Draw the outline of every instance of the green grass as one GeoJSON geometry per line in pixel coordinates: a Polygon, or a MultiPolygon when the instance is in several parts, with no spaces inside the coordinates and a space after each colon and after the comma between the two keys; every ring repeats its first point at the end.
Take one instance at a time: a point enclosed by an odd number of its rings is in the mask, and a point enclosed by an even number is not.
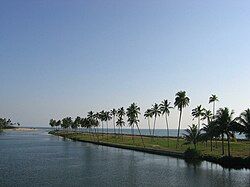
{"type": "MultiPolygon", "coordinates": [[[[57,135],[76,140],[91,141],[100,142],[132,146],[143,147],[143,145],[140,136],[134,136],[134,142],[133,144],[132,136],[126,135],[120,136],[122,135],[117,135],[109,134],[108,136],[105,134],[94,134],[74,132],[60,131],[51,133],[57,135]]],[[[155,138],[143,136],[144,143],[146,148],[150,148],[175,152],[183,153],[189,147],[193,148],[193,145],[184,145],[185,139],[180,139],[179,147],[177,149],[176,146],[177,138],[169,138],[169,147],[167,138],[159,137],[155,137],[155,138]]],[[[231,142],[231,156],[236,157],[240,157],[244,158],[250,156],[250,141],[239,141],[235,142],[231,142]]],[[[220,141],[217,142],[217,148],[214,140],[213,142],[213,152],[210,151],[210,142],[209,140],[206,147],[206,143],[198,143],[197,150],[200,150],[202,155],[220,157],[222,152],[221,148],[222,142],[220,141]]],[[[227,143],[225,140],[224,144],[225,150],[225,154],[227,154],[227,143]]]]}

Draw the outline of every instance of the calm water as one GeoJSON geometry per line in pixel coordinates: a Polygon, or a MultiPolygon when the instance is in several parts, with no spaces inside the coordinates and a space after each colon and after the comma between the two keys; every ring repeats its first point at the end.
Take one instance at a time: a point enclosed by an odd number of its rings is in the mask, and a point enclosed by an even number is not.
{"type": "Polygon", "coordinates": [[[9,131],[0,134],[0,186],[250,186],[250,170],[234,170],[224,169],[218,165],[207,162],[203,162],[195,164],[188,163],[183,160],[169,157],[149,154],[133,151],[94,145],[87,143],[75,142],[47,134],[46,130],[40,130],[31,132],[19,132],[9,131]]]}

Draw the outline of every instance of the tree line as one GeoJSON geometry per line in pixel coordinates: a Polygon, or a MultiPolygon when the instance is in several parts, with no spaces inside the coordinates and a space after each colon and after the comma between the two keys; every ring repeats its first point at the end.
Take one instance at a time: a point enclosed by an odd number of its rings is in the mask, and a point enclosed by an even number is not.
{"type": "MultiPolygon", "coordinates": [[[[230,155],[230,139],[233,138],[236,132],[245,134],[246,138],[250,140],[250,110],[248,109],[242,112],[240,116],[233,118],[233,111],[230,111],[227,107],[216,110],[216,102],[220,101],[216,95],[211,95],[208,102],[213,104],[213,112],[204,108],[200,105],[193,109],[191,114],[194,118],[192,119],[197,119],[197,124],[191,126],[186,130],[186,134],[183,134],[188,144],[189,143],[193,143],[196,148],[197,141],[210,141],[212,152],[213,141],[222,140],[222,154],[225,154],[224,145],[224,140],[226,135],[228,146],[228,155],[230,155]],[[201,124],[202,121],[206,121],[206,123],[201,124]],[[200,128],[202,124],[204,128],[200,128]]],[[[106,125],[106,132],[108,135],[108,124],[110,120],[113,120],[114,135],[118,133],[122,136],[122,129],[125,125],[124,117],[127,116],[127,123],[131,130],[132,138],[134,143],[134,128],[136,127],[141,137],[141,140],[144,146],[143,138],[140,131],[139,124],[140,107],[133,102],[126,110],[122,107],[118,109],[113,109],[110,111],[102,111],[95,113],[91,110],[85,118],[77,117],[74,120],[70,117],[63,118],[62,120],[57,120],[51,119],[49,123],[51,127],[61,127],[65,129],[71,128],[75,130],[80,127],[88,129],[90,133],[92,127],[96,133],[96,128],[101,126],[103,136],[104,122],[106,125]]],[[[148,123],[149,134],[153,137],[155,136],[155,132],[157,119],[160,115],[164,115],[166,124],[168,147],[169,145],[169,125],[168,118],[172,109],[177,108],[179,111],[178,125],[176,149],[179,145],[180,132],[183,109],[189,105],[190,100],[185,91],[176,92],[174,105],[172,107],[170,102],[165,99],[159,104],[156,103],[150,108],[145,111],[144,116],[147,119],[148,123]],[[153,128],[150,123],[151,119],[153,119],[153,128]]]]}

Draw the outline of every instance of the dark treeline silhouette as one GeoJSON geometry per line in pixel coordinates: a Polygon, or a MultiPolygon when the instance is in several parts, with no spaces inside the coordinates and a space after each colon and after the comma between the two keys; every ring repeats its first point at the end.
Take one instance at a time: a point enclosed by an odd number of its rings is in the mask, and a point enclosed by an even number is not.
{"type": "Polygon", "coordinates": [[[20,126],[20,123],[14,123],[10,120],[12,119],[0,118],[0,131],[3,129],[11,128],[15,128],[14,125],[20,126]]]}
{"type": "MultiPolygon", "coordinates": [[[[215,103],[219,101],[217,95],[212,95],[209,99],[209,103],[213,103],[213,113],[209,110],[204,108],[200,105],[193,109],[191,114],[194,118],[197,118],[197,123],[189,127],[183,135],[186,141],[186,144],[191,143],[194,145],[195,149],[198,142],[204,142],[207,144],[210,140],[211,151],[213,151],[213,142],[215,142],[217,147],[217,141],[221,141],[221,150],[223,155],[225,154],[224,141],[227,141],[227,152],[230,157],[230,141],[235,138],[235,133],[245,134],[246,138],[250,140],[250,110],[248,109],[242,112],[240,116],[233,118],[233,111],[230,111],[227,107],[223,108],[219,108],[216,112],[215,103]],[[200,122],[205,121],[205,124],[200,122]]],[[[109,111],[102,111],[95,113],[91,110],[85,118],[76,117],[73,121],[71,117],[67,117],[60,120],[51,119],[49,123],[51,127],[53,127],[57,129],[62,128],[66,130],[71,129],[76,131],[81,128],[91,133],[93,128],[99,142],[99,134],[104,135],[104,122],[106,122],[106,129],[107,138],[108,140],[109,121],[113,120],[114,135],[123,137],[122,129],[126,124],[124,118],[126,115],[127,119],[127,124],[131,129],[131,138],[134,143],[134,128],[136,127],[140,135],[142,144],[144,145],[143,137],[140,132],[139,123],[140,108],[134,102],[125,110],[123,107],[109,111]],[[100,126],[101,128],[101,133],[97,131],[100,126]]],[[[169,147],[169,125],[168,118],[172,109],[177,108],[179,111],[178,128],[176,146],[178,149],[180,135],[181,121],[183,113],[183,109],[189,105],[190,100],[185,91],[179,91],[176,95],[174,106],[171,106],[171,102],[165,99],[159,104],[156,103],[150,108],[145,111],[144,116],[148,121],[148,128],[150,136],[155,137],[155,132],[157,119],[160,115],[164,115],[166,123],[167,139],[169,147]],[[153,121],[153,126],[150,125],[151,118],[153,121]]]]}

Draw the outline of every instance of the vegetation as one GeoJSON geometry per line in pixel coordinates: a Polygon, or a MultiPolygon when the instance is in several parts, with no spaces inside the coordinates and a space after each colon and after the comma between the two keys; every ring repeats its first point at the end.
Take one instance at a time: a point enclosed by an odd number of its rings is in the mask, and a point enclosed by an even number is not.
{"type": "Polygon", "coordinates": [[[11,119],[1,118],[0,119],[0,130],[1,132],[3,128],[4,129],[15,128],[14,125],[20,126],[20,123],[12,123],[11,119]]]}
{"type": "Polygon", "coordinates": [[[164,150],[183,153],[187,150],[187,154],[194,151],[189,149],[194,149],[196,153],[200,152],[203,157],[220,157],[228,156],[231,157],[246,157],[250,156],[250,141],[237,141],[235,138],[235,133],[243,133],[249,140],[250,136],[250,109],[246,109],[240,116],[234,118],[233,116],[234,112],[226,107],[224,108],[219,108],[215,113],[215,104],[218,100],[217,95],[212,95],[209,99],[209,103],[213,103],[213,113],[209,110],[204,108],[200,105],[193,109],[191,114],[193,117],[198,119],[197,125],[193,125],[188,128],[183,135],[184,138],[180,137],[181,120],[183,113],[183,109],[189,105],[190,100],[187,96],[185,91],[181,91],[176,94],[174,105],[179,111],[179,116],[177,138],[169,137],[169,127],[168,118],[170,114],[170,110],[173,109],[170,102],[166,99],[159,104],[155,103],[151,108],[146,110],[144,114],[145,117],[148,121],[149,136],[143,136],[140,131],[139,124],[140,107],[133,102],[125,111],[123,107],[109,111],[103,111],[95,113],[92,111],[88,112],[87,117],[85,118],[78,117],[74,120],[70,117],[63,118],[62,120],[57,120],[51,119],[49,123],[52,127],[58,130],[59,126],[65,130],[56,132],[60,135],[87,141],[92,141],[105,142],[125,145],[148,148],[164,150]],[[167,135],[163,137],[155,136],[156,119],[162,115],[165,115],[167,135]],[[126,125],[124,118],[126,114],[127,120],[127,124],[131,129],[131,135],[126,135],[122,133],[122,128],[126,125]],[[109,133],[108,122],[113,118],[114,133],[109,133]],[[107,128],[106,135],[103,130],[103,124],[105,120],[107,128]],[[134,128],[136,127],[140,135],[138,136],[134,134],[134,128]],[[77,132],[78,128],[86,129],[85,132],[77,132]],[[152,130],[150,124],[151,118],[153,121],[153,128],[152,130]],[[101,123],[101,133],[98,132],[98,128],[101,123]],[[73,129],[74,131],[69,132],[69,129],[73,129]],[[210,146],[208,146],[208,142],[210,142],[210,146]],[[152,138],[157,141],[152,141],[152,138]],[[89,133],[85,134],[87,130],[89,133]]]}
{"type": "Polygon", "coordinates": [[[237,118],[238,121],[241,125],[241,127],[239,131],[240,133],[244,133],[247,139],[250,140],[250,109],[248,109],[243,112],[241,114],[239,118],[237,118]]]}
{"type": "Polygon", "coordinates": [[[179,121],[178,130],[177,139],[176,148],[178,147],[179,143],[180,132],[181,122],[182,112],[183,108],[189,105],[190,99],[186,96],[186,92],[185,91],[181,91],[177,93],[176,92],[175,104],[174,102],[175,107],[177,107],[180,112],[179,121]]]}
{"type": "Polygon", "coordinates": [[[167,101],[169,100],[163,100],[161,104],[160,105],[160,109],[163,116],[165,114],[166,125],[167,129],[168,145],[169,145],[169,130],[168,117],[170,113],[170,109],[174,108],[170,106],[171,103],[167,101]]]}
{"type": "Polygon", "coordinates": [[[185,130],[186,132],[186,134],[184,134],[184,139],[187,141],[183,144],[189,144],[193,143],[193,144],[195,148],[196,151],[196,146],[199,141],[200,141],[201,137],[200,131],[199,130],[196,125],[192,124],[194,125],[188,127],[190,128],[185,130]]]}

